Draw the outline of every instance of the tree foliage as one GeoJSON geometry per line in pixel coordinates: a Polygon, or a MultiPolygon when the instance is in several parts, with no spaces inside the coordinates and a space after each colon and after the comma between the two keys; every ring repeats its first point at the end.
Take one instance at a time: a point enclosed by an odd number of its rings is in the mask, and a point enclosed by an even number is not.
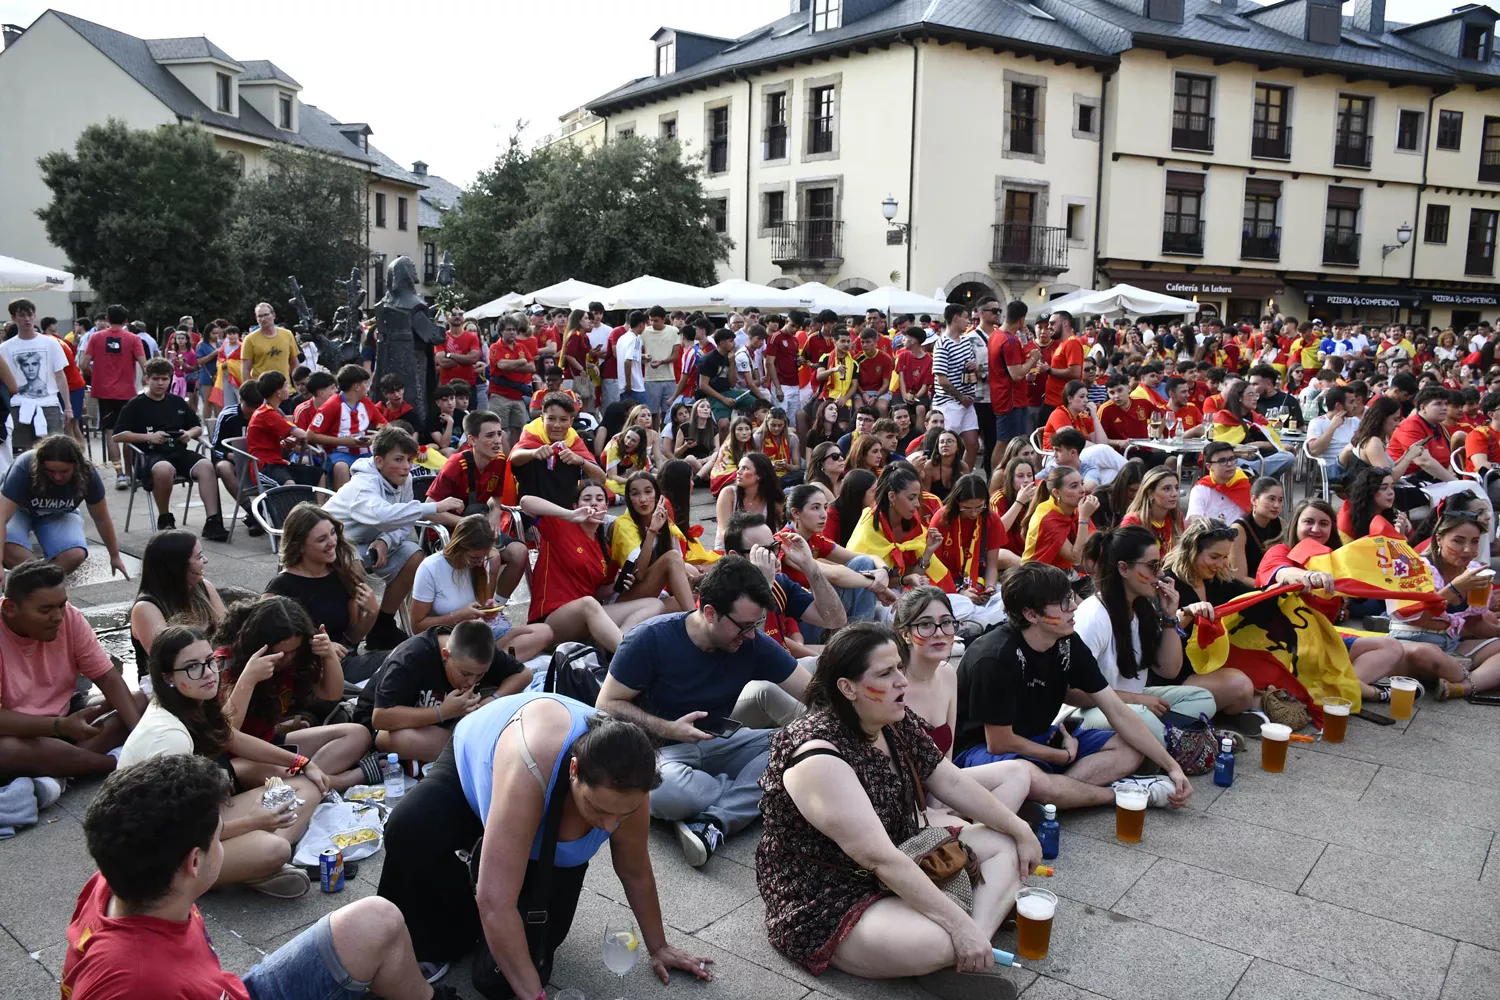
{"type": "Polygon", "coordinates": [[[122,302],[136,315],[170,322],[183,313],[212,313],[234,300],[242,278],[227,238],[240,177],[237,161],[216,149],[211,134],[193,125],[165,125],[151,131],[129,129],[122,121],[114,119],[84,129],[72,152],[56,151],[40,157],[41,175],[53,194],[51,203],[38,211],[51,242],[65,252],[73,269],[91,283],[101,303],[122,302]]]}
{"type": "Polygon", "coordinates": [[[558,143],[528,155],[514,136],[508,148],[444,218],[444,239],[456,262],[459,278],[480,302],[514,290],[523,291],[572,277],[608,286],[645,274],[702,286],[716,281],[715,264],[726,259],[733,242],[712,230],[702,184],[702,158],[685,158],[675,141],[631,137],[597,148],[558,143]]]}
{"type": "Polygon", "coordinates": [[[347,279],[351,265],[365,259],[366,178],[359,170],[318,153],[289,146],[274,146],[268,151],[269,170],[246,178],[239,187],[230,239],[242,271],[244,294],[238,304],[249,313],[257,301],[268,300],[285,316],[289,274],[297,277],[307,301],[317,315],[328,318],[345,297],[334,281],[347,279]]]}

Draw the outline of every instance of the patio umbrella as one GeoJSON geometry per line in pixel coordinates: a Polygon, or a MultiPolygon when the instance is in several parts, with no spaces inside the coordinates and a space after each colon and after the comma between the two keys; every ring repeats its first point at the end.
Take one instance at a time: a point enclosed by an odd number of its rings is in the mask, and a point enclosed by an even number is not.
{"type": "Polygon", "coordinates": [[[465,318],[478,320],[496,318],[520,308],[523,303],[523,296],[518,293],[512,292],[469,310],[465,310],[465,318]]]}
{"type": "Polygon", "coordinates": [[[648,275],[644,275],[608,289],[600,289],[597,295],[590,294],[579,297],[568,303],[571,308],[587,308],[590,300],[602,302],[606,310],[627,309],[645,309],[658,305],[668,309],[686,309],[705,308],[707,304],[705,289],[648,275]]]}
{"type": "Polygon", "coordinates": [[[522,304],[538,304],[551,307],[587,308],[588,302],[601,300],[606,289],[602,286],[572,278],[568,278],[551,285],[526,293],[522,297],[522,304]],[[584,299],[583,304],[579,305],[573,300],[584,299]]]}
{"type": "Polygon", "coordinates": [[[923,313],[941,316],[948,303],[943,300],[892,286],[884,286],[857,296],[860,310],[879,309],[888,316],[905,313],[923,313]]]}
{"type": "Polygon", "coordinates": [[[74,276],[68,272],[35,264],[5,256],[0,256],[0,292],[16,292],[49,291],[70,292],[74,290],[74,276]]]}
{"type": "Polygon", "coordinates": [[[843,315],[851,315],[863,312],[867,307],[863,304],[863,297],[855,296],[832,288],[819,282],[808,282],[786,290],[811,303],[804,307],[812,311],[831,309],[843,315]]]}
{"type": "Polygon", "coordinates": [[[752,308],[775,310],[813,309],[812,300],[792,290],[775,288],[735,278],[720,282],[705,289],[709,304],[701,307],[707,309],[736,310],[752,308]]]}
{"type": "Polygon", "coordinates": [[[1117,316],[1122,315],[1139,316],[1173,314],[1195,315],[1199,310],[1198,303],[1125,284],[1120,284],[1099,292],[1079,291],[1041,305],[1036,311],[1037,315],[1044,316],[1060,309],[1079,315],[1117,316]]]}

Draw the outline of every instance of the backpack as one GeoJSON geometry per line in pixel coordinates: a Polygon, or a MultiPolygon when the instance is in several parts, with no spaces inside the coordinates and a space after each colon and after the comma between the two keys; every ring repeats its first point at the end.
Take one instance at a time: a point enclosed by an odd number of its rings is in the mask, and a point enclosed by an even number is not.
{"type": "Polygon", "coordinates": [[[549,662],[543,691],[563,695],[589,705],[595,704],[608,671],[598,649],[586,643],[576,642],[565,642],[558,645],[549,662]]]}

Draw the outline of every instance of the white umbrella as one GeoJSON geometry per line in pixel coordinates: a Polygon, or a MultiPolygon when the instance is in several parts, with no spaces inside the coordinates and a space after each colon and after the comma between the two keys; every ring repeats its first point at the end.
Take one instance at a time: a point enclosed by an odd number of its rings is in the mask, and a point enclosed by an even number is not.
{"type": "Polygon", "coordinates": [[[851,315],[863,312],[867,307],[863,304],[863,297],[854,296],[818,282],[808,282],[786,290],[811,303],[807,308],[814,310],[831,309],[843,315],[851,315]]]}
{"type": "Polygon", "coordinates": [[[554,284],[526,293],[521,299],[524,304],[538,304],[551,307],[587,308],[589,302],[601,300],[607,290],[602,286],[572,278],[568,278],[554,284]],[[574,300],[584,300],[581,305],[574,300]]]}
{"type": "Polygon", "coordinates": [[[69,272],[30,263],[10,257],[0,256],[0,292],[16,292],[47,291],[70,292],[74,290],[74,276],[69,272]]]}
{"type": "Polygon", "coordinates": [[[895,314],[912,313],[923,313],[941,315],[948,303],[942,300],[892,286],[883,286],[857,297],[860,310],[877,308],[889,317],[895,314]]]}
{"type": "Polygon", "coordinates": [[[705,289],[648,275],[643,275],[608,289],[601,289],[599,295],[585,295],[575,299],[569,305],[573,308],[587,308],[589,301],[601,301],[606,310],[627,309],[645,309],[658,305],[668,309],[686,309],[705,308],[705,289]]]}
{"type": "Polygon", "coordinates": [[[701,308],[710,309],[735,310],[753,308],[777,310],[813,309],[813,300],[791,290],[781,289],[755,283],[742,279],[732,278],[704,289],[708,300],[701,308]]]}
{"type": "Polygon", "coordinates": [[[511,292],[482,305],[465,311],[465,318],[479,320],[496,318],[517,310],[523,305],[523,297],[519,293],[511,292]]]}
{"type": "Polygon", "coordinates": [[[1141,316],[1172,314],[1194,315],[1200,310],[1197,302],[1150,291],[1126,284],[1120,284],[1099,292],[1079,291],[1043,304],[1037,311],[1037,315],[1048,315],[1060,309],[1079,314],[1106,316],[1130,315],[1141,316]]]}

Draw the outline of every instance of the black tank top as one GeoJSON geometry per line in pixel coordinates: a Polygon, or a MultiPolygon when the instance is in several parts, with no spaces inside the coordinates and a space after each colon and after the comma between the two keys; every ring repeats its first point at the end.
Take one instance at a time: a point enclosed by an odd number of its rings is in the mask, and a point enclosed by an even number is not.
{"type": "Polygon", "coordinates": [[[1242,527],[1245,532],[1246,569],[1248,578],[1255,579],[1266,548],[1275,543],[1283,532],[1283,525],[1279,518],[1273,520],[1263,529],[1257,526],[1252,516],[1246,515],[1235,521],[1235,525],[1242,527]]]}

